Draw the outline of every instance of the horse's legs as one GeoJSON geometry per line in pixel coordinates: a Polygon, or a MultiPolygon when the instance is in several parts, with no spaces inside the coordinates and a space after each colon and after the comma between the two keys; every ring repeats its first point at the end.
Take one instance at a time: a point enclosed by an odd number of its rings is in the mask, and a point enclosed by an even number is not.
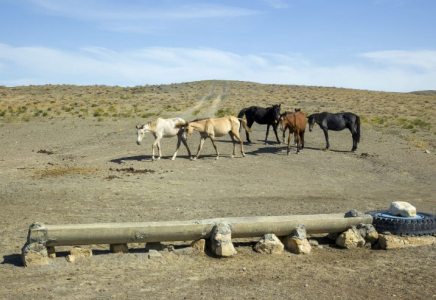
{"type": "Polygon", "coordinates": [[[240,142],[241,148],[241,153],[244,158],[245,156],[245,154],[243,148],[243,141],[238,132],[236,131],[237,132],[232,132],[230,133],[232,137],[232,139],[234,143],[234,148],[233,155],[235,155],[235,151],[236,145],[234,138],[236,137],[236,139],[240,142]],[[233,137],[232,135],[233,133],[233,137]]]}
{"type": "Polygon", "coordinates": [[[300,131],[297,129],[296,133],[295,131],[295,136],[297,140],[297,154],[299,154],[301,150],[301,142],[300,131]]]}
{"type": "Polygon", "coordinates": [[[357,131],[355,129],[350,127],[351,128],[349,128],[352,135],[353,145],[353,146],[351,151],[354,152],[357,150],[357,131]]]}
{"type": "Polygon", "coordinates": [[[300,131],[301,146],[301,149],[304,149],[304,136],[305,132],[304,131],[300,131]]]}
{"type": "MultiPolygon", "coordinates": [[[[160,142],[161,138],[159,137],[155,142],[157,146],[158,151],[158,155],[159,155],[157,159],[158,160],[160,160],[162,155],[160,142]]],[[[153,159],[154,157],[154,152],[153,154],[153,159]]]]}
{"type": "Polygon", "coordinates": [[[288,139],[287,151],[287,155],[289,155],[290,151],[290,145],[293,133],[292,129],[291,131],[290,129],[288,139]]]}
{"type": "Polygon", "coordinates": [[[357,150],[357,134],[355,133],[352,134],[353,142],[353,147],[351,151],[354,152],[357,150]]]}
{"type": "Polygon", "coordinates": [[[326,148],[324,149],[329,149],[329,140],[328,133],[328,129],[323,128],[324,136],[325,134],[326,144],[326,148]]]}
{"type": "Polygon", "coordinates": [[[285,139],[286,127],[283,131],[282,142],[285,143],[285,139]]]}
{"type": "MultiPolygon", "coordinates": [[[[251,129],[252,126],[254,122],[254,120],[250,118],[247,118],[247,126],[251,129]]],[[[251,140],[250,140],[248,131],[246,131],[246,136],[247,142],[251,144],[251,140]]]]}
{"type": "Polygon", "coordinates": [[[208,136],[205,136],[201,135],[200,143],[198,149],[196,156],[192,159],[194,160],[197,159],[203,146],[204,142],[207,137],[208,136]]]}
{"type": "Polygon", "coordinates": [[[272,126],[276,137],[278,143],[280,144],[280,141],[278,137],[277,130],[277,124],[273,124],[272,126]]]}
{"type": "Polygon", "coordinates": [[[175,160],[175,159],[177,155],[177,153],[181,144],[181,135],[178,135],[178,138],[176,150],[172,158],[171,159],[171,160],[175,160]]]}
{"type": "Polygon", "coordinates": [[[211,140],[214,147],[216,151],[217,157],[216,155],[216,160],[220,159],[219,158],[219,153],[215,140],[213,136],[209,136],[209,137],[211,140]]]}
{"type": "Polygon", "coordinates": [[[233,132],[229,132],[229,134],[232,140],[233,144],[233,152],[231,158],[235,157],[236,153],[236,143],[233,132]]]}
{"type": "Polygon", "coordinates": [[[357,131],[351,126],[347,124],[347,128],[348,128],[352,136],[353,146],[351,150],[352,152],[356,151],[357,147],[357,131]]]}
{"type": "Polygon", "coordinates": [[[157,159],[159,160],[161,157],[160,140],[162,137],[158,135],[155,135],[155,140],[152,145],[152,161],[156,160],[155,157],[155,152],[154,150],[156,146],[158,149],[159,157],[157,159]]]}
{"type": "Polygon", "coordinates": [[[270,124],[268,124],[267,127],[265,140],[264,144],[267,145],[267,139],[269,134],[269,130],[270,124]]]}
{"type": "Polygon", "coordinates": [[[187,141],[187,140],[184,133],[181,136],[181,140],[186,148],[188,152],[189,157],[191,160],[191,152],[188,146],[187,141]]]}

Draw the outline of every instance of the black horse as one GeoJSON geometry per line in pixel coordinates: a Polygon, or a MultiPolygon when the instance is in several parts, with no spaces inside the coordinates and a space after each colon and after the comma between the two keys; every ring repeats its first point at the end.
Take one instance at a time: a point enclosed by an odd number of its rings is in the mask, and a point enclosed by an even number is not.
{"type": "MultiPolygon", "coordinates": [[[[238,118],[243,118],[244,114],[247,121],[247,125],[250,129],[254,122],[261,124],[267,124],[267,128],[265,140],[265,144],[267,144],[267,139],[269,132],[269,127],[272,126],[278,143],[281,144],[277,134],[277,130],[278,122],[280,118],[280,109],[281,105],[276,104],[271,107],[264,108],[262,107],[252,106],[247,108],[243,108],[238,114],[238,118]]],[[[246,131],[247,142],[251,143],[248,132],[246,131]]]]}
{"type": "Polygon", "coordinates": [[[322,112],[324,113],[313,114],[308,117],[309,131],[312,131],[314,124],[317,123],[324,132],[325,137],[326,141],[326,149],[329,149],[329,145],[328,130],[338,131],[342,130],[346,128],[349,129],[352,135],[353,142],[353,146],[351,151],[357,151],[357,143],[360,142],[360,118],[356,115],[350,112],[334,114],[326,112],[322,112]]]}

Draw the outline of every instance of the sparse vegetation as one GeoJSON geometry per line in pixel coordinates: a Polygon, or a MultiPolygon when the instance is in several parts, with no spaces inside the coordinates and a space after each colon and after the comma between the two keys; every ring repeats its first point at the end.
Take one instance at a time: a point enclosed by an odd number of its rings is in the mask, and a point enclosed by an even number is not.
{"type": "Polygon", "coordinates": [[[267,107],[277,103],[282,103],[282,109],[291,111],[295,108],[301,108],[308,114],[325,111],[333,112],[352,111],[361,117],[362,123],[383,130],[399,129],[414,135],[416,139],[432,140],[427,142],[436,147],[434,127],[436,127],[435,109],[436,105],[436,91],[428,91],[405,93],[393,93],[311,86],[260,84],[250,82],[228,81],[200,81],[187,83],[164,85],[151,85],[131,87],[89,86],[57,85],[13,87],[3,87],[0,96],[0,122],[7,123],[26,122],[36,118],[84,118],[91,115],[99,120],[116,120],[122,118],[146,118],[178,116],[197,105],[200,101],[204,101],[205,105],[190,112],[189,116],[201,116],[215,98],[222,97],[214,116],[236,115],[243,107],[255,105],[267,107]]]}
{"type": "Polygon", "coordinates": [[[225,109],[219,109],[216,113],[216,117],[221,117],[235,115],[232,110],[228,108],[223,108],[225,109]]]}

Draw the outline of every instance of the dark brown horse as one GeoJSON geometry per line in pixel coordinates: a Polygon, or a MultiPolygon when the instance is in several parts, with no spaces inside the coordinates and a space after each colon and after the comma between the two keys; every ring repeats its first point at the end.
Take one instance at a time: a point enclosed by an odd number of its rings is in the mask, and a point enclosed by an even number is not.
{"type": "Polygon", "coordinates": [[[306,119],[305,114],[299,110],[296,109],[296,112],[292,113],[293,112],[286,112],[280,115],[280,128],[283,132],[289,129],[289,133],[287,151],[288,156],[290,152],[290,145],[292,137],[294,132],[297,139],[297,155],[304,147],[304,135],[307,122],[306,119]]]}

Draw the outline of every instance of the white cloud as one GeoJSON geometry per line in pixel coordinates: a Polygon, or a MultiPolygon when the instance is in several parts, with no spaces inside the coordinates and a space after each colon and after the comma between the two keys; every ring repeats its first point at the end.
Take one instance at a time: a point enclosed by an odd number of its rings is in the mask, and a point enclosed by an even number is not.
{"type": "Polygon", "coordinates": [[[375,60],[381,64],[341,64],[331,67],[324,67],[316,65],[308,58],[300,54],[288,53],[284,54],[258,53],[244,55],[207,48],[180,48],[154,47],[134,50],[118,51],[96,47],[84,47],[74,52],[65,52],[60,50],[41,47],[16,47],[0,44],[0,83],[10,86],[36,84],[66,84],[89,85],[97,84],[130,86],[150,84],[163,84],[211,79],[238,80],[266,83],[343,87],[361,89],[406,92],[416,90],[435,89],[436,75],[436,67],[434,60],[436,53],[431,51],[407,52],[403,51],[393,52],[379,52],[360,54],[366,60],[375,60]],[[410,70],[409,65],[421,67],[410,70]]]}
{"type": "Polygon", "coordinates": [[[181,19],[204,18],[229,17],[236,17],[253,15],[260,13],[254,10],[239,7],[200,3],[194,4],[179,4],[175,2],[167,6],[158,6],[159,1],[152,6],[144,4],[135,6],[128,2],[107,1],[97,0],[92,1],[84,0],[57,1],[53,0],[30,0],[35,6],[41,9],[46,13],[80,19],[84,19],[97,21],[122,20],[128,21],[154,19],[181,19]]]}
{"type": "Polygon", "coordinates": [[[362,57],[368,58],[375,62],[389,66],[395,66],[414,67],[419,68],[430,71],[436,71],[436,51],[424,50],[418,51],[384,51],[365,53],[361,54],[362,57]]]}

